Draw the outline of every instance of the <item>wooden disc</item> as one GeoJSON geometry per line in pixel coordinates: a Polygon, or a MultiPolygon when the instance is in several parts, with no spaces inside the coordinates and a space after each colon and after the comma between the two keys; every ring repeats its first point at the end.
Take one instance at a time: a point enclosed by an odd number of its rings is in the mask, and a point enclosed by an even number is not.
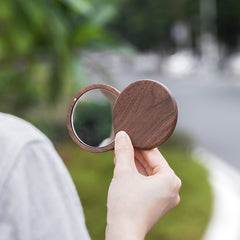
{"type": "Polygon", "coordinates": [[[174,130],[176,125],[178,112],[176,102],[175,100],[167,88],[163,85],[155,81],[149,80],[140,80],[129,85],[119,96],[114,106],[113,113],[113,124],[115,133],[122,130],[126,131],[130,137],[135,148],[144,149],[151,149],[159,146],[163,143],[170,137],[174,130]]]}

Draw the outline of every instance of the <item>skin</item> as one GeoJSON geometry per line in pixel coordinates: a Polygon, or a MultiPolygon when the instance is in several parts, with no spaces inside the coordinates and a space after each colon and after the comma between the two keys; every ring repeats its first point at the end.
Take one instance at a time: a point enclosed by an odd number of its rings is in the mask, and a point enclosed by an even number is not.
{"type": "Polygon", "coordinates": [[[125,132],[122,131],[117,134],[115,140],[115,156],[114,160],[115,166],[112,180],[108,191],[107,208],[107,224],[105,238],[107,240],[136,240],[140,240],[144,239],[147,233],[164,214],[180,202],[179,192],[181,185],[181,181],[175,174],[157,148],[150,150],[134,150],[130,138],[125,132]]]}

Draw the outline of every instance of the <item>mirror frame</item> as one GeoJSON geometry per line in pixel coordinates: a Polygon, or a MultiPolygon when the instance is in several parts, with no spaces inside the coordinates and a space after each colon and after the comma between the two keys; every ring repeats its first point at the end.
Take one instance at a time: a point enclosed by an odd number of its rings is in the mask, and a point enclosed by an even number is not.
{"type": "Polygon", "coordinates": [[[94,84],[84,88],[77,93],[72,100],[69,106],[67,116],[67,127],[70,135],[72,139],[78,146],[87,151],[95,153],[100,153],[115,149],[114,148],[114,140],[109,144],[103,147],[93,147],[89,145],[88,145],[79,139],[75,134],[75,132],[72,125],[72,115],[75,104],[79,101],[78,100],[82,95],[91,90],[98,89],[103,89],[109,91],[115,95],[117,96],[116,101],[121,92],[111,86],[103,84],[94,84]]]}

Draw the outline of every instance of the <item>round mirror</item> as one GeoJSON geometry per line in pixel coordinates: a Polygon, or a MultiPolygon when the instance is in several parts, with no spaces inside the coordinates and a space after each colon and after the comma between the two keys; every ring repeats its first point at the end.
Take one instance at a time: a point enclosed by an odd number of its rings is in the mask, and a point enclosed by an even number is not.
{"type": "Polygon", "coordinates": [[[107,90],[103,89],[93,89],[83,94],[76,102],[73,109],[72,116],[72,124],[74,132],[78,139],[84,143],[92,147],[104,147],[109,144],[114,140],[114,136],[112,124],[112,113],[113,105],[118,97],[107,90]]]}
{"type": "Polygon", "coordinates": [[[112,121],[113,117],[112,118],[113,107],[116,100],[119,94],[119,92],[111,87],[106,85],[96,84],[86,88],[81,91],[73,100],[73,104],[71,110],[70,123],[71,127],[71,131],[74,136],[74,141],[79,145],[85,149],[92,152],[102,152],[107,151],[113,149],[114,134],[112,121]]]}

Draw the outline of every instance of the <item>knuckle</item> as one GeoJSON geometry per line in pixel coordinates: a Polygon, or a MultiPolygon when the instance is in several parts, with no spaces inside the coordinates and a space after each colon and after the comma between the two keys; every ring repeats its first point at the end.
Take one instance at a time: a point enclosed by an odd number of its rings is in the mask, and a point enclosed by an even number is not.
{"type": "Polygon", "coordinates": [[[170,188],[170,190],[173,195],[177,194],[179,191],[182,185],[182,183],[179,177],[177,177],[173,171],[169,174],[170,188]]]}
{"type": "Polygon", "coordinates": [[[180,202],[180,197],[178,193],[173,202],[173,207],[176,207],[180,202]]]}
{"type": "Polygon", "coordinates": [[[175,181],[175,189],[178,193],[182,185],[182,182],[180,178],[176,176],[175,181]]]}
{"type": "Polygon", "coordinates": [[[154,175],[159,172],[161,171],[161,167],[159,166],[155,168],[154,167],[152,174],[154,175]]]}

